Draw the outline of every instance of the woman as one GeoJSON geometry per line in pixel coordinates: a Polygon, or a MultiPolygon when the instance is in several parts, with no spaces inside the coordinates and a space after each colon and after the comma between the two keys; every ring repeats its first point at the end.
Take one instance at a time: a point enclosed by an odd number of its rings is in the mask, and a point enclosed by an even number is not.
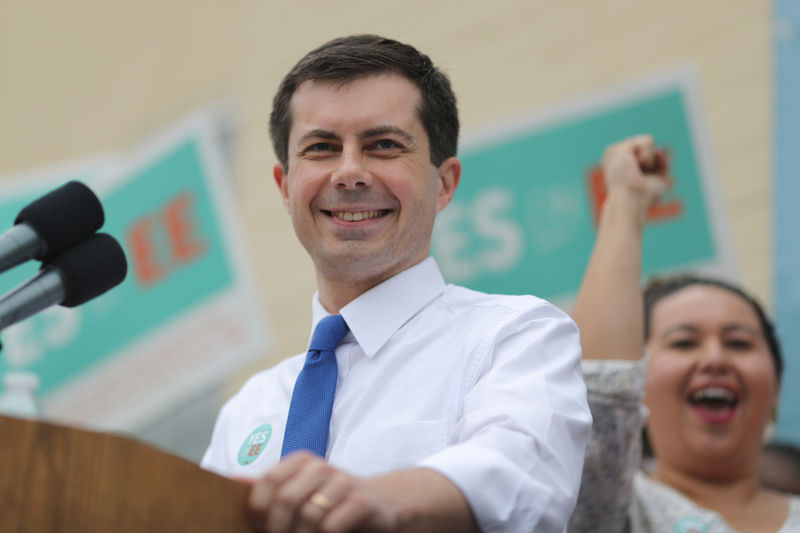
{"type": "Polygon", "coordinates": [[[594,420],[593,436],[588,447],[581,489],[570,532],[779,532],[800,531],[800,499],[758,486],[757,469],[764,429],[778,404],[781,357],[770,325],[758,304],[734,286],[696,276],[653,285],[643,301],[640,291],[641,241],[647,212],[668,185],[668,164],[649,136],[639,136],[609,147],[602,162],[608,193],[601,217],[596,244],[572,313],[581,330],[584,359],[584,369],[594,420]],[[640,431],[645,422],[657,461],[648,476],[639,470],[641,451],[640,431]]]}

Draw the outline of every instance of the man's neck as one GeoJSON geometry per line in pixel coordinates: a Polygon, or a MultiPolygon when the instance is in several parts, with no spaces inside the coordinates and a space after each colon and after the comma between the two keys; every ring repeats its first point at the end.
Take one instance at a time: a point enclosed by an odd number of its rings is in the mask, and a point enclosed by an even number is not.
{"type": "Polygon", "coordinates": [[[357,285],[345,283],[327,282],[319,279],[318,284],[318,290],[319,300],[325,310],[332,314],[338,314],[342,308],[368,290],[380,283],[382,280],[372,284],[357,285]]]}
{"type": "Polygon", "coordinates": [[[342,276],[332,277],[326,276],[317,268],[318,297],[321,304],[330,314],[338,314],[343,307],[366,292],[378,285],[400,273],[422,262],[424,257],[415,263],[373,276],[367,276],[363,273],[355,272],[353,278],[342,279],[342,276]]]}

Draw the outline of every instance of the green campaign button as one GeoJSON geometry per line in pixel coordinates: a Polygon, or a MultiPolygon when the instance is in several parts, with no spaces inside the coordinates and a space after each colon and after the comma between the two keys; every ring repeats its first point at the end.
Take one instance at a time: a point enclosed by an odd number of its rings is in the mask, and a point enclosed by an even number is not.
{"type": "Polygon", "coordinates": [[[271,436],[272,430],[271,424],[263,424],[252,431],[244,441],[240,448],[237,459],[239,464],[245,466],[254,462],[260,455],[269,442],[271,436]]]}

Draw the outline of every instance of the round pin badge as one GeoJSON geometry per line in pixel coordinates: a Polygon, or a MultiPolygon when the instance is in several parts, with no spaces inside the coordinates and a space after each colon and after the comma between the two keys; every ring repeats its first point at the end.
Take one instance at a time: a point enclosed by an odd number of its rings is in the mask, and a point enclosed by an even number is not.
{"type": "Polygon", "coordinates": [[[252,431],[240,447],[237,459],[239,464],[245,466],[254,462],[261,454],[269,442],[272,432],[272,428],[271,424],[263,424],[252,431]]]}

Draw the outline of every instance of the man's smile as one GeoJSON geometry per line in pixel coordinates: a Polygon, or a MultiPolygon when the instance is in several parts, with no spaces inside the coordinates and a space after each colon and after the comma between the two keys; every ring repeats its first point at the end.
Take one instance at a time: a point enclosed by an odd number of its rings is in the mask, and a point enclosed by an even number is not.
{"type": "Polygon", "coordinates": [[[340,220],[351,222],[355,222],[383,217],[391,211],[389,210],[381,209],[379,210],[353,211],[336,211],[322,210],[323,213],[330,217],[336,218],[340,220]]]}

